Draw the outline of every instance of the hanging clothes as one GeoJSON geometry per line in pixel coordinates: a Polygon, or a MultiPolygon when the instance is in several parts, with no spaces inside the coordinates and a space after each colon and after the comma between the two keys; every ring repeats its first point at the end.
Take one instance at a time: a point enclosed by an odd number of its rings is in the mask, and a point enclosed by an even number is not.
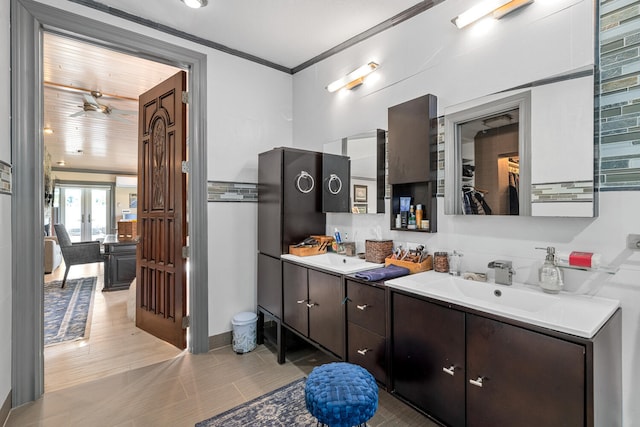
{"type": "Polygon", "coordinates": [[[519,215],[519,197],[518,193],[519,187],[519,174],[513,172],[509,172],[509,185],[508,189],[509,207],[509,215],[519,215]]]}
{"type": "Polygon", "coordinates": [[[485,199],[481,191],[476,190],[473,186],[463,186],[463,211],[465,214],[480,215],[491,215],[492,213],[491,209],[485,199]]]}

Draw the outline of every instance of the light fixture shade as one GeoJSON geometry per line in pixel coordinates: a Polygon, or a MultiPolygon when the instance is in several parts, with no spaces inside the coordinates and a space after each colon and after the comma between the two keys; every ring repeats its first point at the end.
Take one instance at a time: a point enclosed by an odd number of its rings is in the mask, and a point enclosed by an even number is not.
{"type": "Polygon", "coordinates": [[[500,19],[506,15],[534,2],[534,0],[513,0],[508,3],[500,7],[492,12],[492,17],[496,19],[500,19]]]}
{"type": "Polygon", "coordinates": [[[367,76],[378,68],[379,64],[372,61],[362,66],[343,77],[329,84],[326,88],[329,92],[334,92],[340,89],[344,88],[349,89],[353,89],[361,85],[364,81],[366,76],[367,76]]]}
{"type": "Polygon", "coordinates": [[[199,8],[204,7],[208,4],[208,0],[181,0],[184,4],[191,8],[199,8]]]}
{"type": "Polygon", "coordinates": [[[512,0],[484,0],[452,19],[452,23],[460,29],[480,19],[505,5],[512,0]]]}

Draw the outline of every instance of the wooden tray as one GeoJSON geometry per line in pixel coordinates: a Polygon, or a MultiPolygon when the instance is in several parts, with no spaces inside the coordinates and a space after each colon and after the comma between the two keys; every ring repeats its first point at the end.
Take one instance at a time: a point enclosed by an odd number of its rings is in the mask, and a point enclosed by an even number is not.
{"type": "Polygon", "coordinates": [[[391,264],[410,269],[410,274],[431,270],[433,269],[433,260],[431,255],[428,255],[422,262],[418,263],[407,261],[394,259],[388,256],[385,260],[385,267],[391,264]]]}
{"type": "Polygon", "coordinates": [[[296,247],[293,245],[289,245],[289,252],[290,254],[302,257],[322,254],[327,252],[327,245],[320,245],[308,247],[296,247]]]}

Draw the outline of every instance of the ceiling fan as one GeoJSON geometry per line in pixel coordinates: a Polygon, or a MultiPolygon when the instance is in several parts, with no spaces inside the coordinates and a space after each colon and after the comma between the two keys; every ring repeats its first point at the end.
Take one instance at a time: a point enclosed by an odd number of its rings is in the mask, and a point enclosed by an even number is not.
{"type": "Polygon", "coordinates": [[[137,115],[137,111],[129,110],[122,110],[114,108],[109,105],[101,103],[97,100],[102,96],[102,92],[93,90],[95,91],[90,91],[90,94],[83,94],[83,105],[79,106],[83,110],[72,114],[68,117],[76,117],[86,115],[103,118],[107,117],[124,122],[131,123],[131,121],[125,119],[124,117],[137,115]]]}

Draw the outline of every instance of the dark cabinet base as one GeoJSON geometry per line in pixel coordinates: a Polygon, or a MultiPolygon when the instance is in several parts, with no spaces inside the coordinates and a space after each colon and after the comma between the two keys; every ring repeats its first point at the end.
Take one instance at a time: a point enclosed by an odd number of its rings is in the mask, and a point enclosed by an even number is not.
{"type": "Polygon", "coordinates": [[[105,252],[104,275],[104,283],[103,292],[122,290],[128,289],[131,283],[136,276],[136,267],[137,257],[136,253],[137,241],[118,241],[114,235],[108,235],[104,242],[105,252]]]}

